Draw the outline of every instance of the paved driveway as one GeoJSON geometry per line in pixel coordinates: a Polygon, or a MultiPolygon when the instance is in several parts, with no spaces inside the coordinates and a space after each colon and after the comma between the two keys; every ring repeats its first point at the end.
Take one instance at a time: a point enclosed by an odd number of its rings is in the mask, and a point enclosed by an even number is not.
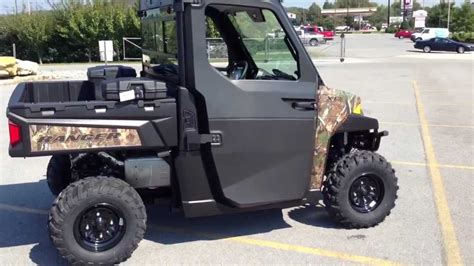
{"type": "MultiPolygon", "coordinates": [[[[165,205],[148,206],[149,227],[144,240],[127,264],[298,264],[379,264],[390,263],[411,264],[474,263],[473,246],[474,233],[472,223],[474,214],[473,149],[474,124],[473,117],[473,55],[443,54],[425,54],[412,51],[412,42],[378,34],[348,36],[346,64],[337,63],[338,43],[320,47],[317,53],[327,57],[314,59],[327,85],[350,91],[362,96],[365,115],[379,118],[382,128],[390,131],[390,136],[383,140],[380,153],[392,161],[400,181],[399,198],[395,209],[385,222],[374,228],[358,230],[349,230],[337,228],[320,205],[226,216],[201,218],[187,220],[176,214],[170,214],[165,205]]],[[[52,199],[44,180],[47,158],[10,159],[7,153],[7,120],[0,115],[0,197],[0,261],[4,264],[64,264],[49,241],[46,226],[47,214],[52,199]]],[[[13,85],[2,85],[0,89],[0,110],[5,110],[13,85]]],[[[74,71],[82,69],[75,66],[74,71]]]]}

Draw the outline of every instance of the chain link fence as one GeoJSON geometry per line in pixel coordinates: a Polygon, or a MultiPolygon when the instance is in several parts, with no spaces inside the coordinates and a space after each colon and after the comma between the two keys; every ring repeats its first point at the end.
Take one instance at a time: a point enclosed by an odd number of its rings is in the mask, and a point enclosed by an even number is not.
{"type": "MultiPolygon", "coordinates": [[[[244,38],[243,40],[246,46],[249,51],[254,57],[254,61],[262,61],[267,62],[273,59],[280,59],[281,55],[287,54],[288,48],[283,38],[244,38]]],[[[227,61],[228,57],[228,53],[227,46],[222,38],[207,38],[206,43],[208,59],[211,61],[227,61]]]]}

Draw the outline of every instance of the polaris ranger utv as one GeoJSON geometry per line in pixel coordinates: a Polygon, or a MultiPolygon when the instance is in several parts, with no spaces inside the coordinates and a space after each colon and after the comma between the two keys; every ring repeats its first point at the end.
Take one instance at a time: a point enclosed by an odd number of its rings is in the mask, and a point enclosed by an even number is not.
{"type": "Polygon", "coordinates": [[[7,111],[10,135],[9,154],[14,157],[52,156],[47,172],[47,179],[50,189],[57,197],[52,206],[49,221],[51,239],[61,255],[71,263],[86,264],[109,264],[122,262],[129,258],[144,236],[147,216],[141,192],[170,199],[172,209],[180,209],[187,218],[296,206],[308,201],[310,193],[323,193],[325,208],[343,227],[360,228],[370,227],[382,222],[394,206],[398,188],[397,179],[391,166],[383,157],[375,153],[386,131],[379,131],[378,121],[363,115],[360,98],[348,93],[327,88],[291,24],[279,0],[142,0],[140,14],[142,18],[143,44],[143,68],[138,78],[134,69],[121,66],[105,66],[88,69],[88,81],[31,82],[19,84],[11,96],[7,111]],[[206,38],[210,27],[219,35],[228,50],[224,60],[209,60],[206,38]],[[283,33],[273,37],[267,34],[277,31],[283,33]]]}

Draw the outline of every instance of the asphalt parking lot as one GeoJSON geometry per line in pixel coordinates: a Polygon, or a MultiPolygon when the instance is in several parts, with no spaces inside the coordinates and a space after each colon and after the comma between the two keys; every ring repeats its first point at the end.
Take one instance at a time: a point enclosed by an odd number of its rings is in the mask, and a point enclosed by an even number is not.
{"type": "MultiPolygon", "coordinates": [[[[382,129],[390,131],[390,136],[382,140],[380,153],[392,162],[400,182],[399,200],[391,215],[380,225],[371,229],[349,230],[338,228],[330,219],[321,205],[225,216],[189,219],[182,218],[179,214],[170,214],[166,207],[157,205],[148,206],[148,231],[138,249],[126,264],[134,265],[143,264],[429,264],[474,264],[474,181],[474,104],[474,54],[438,53],[425,54],[413,50],[413,44],[408,40],[399,40],[387,35],[376,34],[372,35],[349,35],[347,39],[346,62],[341,64],[338,60],[338,41],[312,49],[325,57],[314,59],[327,86],[352,92],[362,97],[364,114],[380,119],[382,129]]],[[[46,224],[49,207],[53,199],[44,180],[48,158],[11,159],[8,155],[8,132],[6,117],[0,114],[0,262],[4,265],[42,264],[46,265],[65,264],[49,241],[46,224]]],[[[15,85],[0,85],[0,110],[5,110],[11,92],[15,85]]],[[[54,70],[55,66],[45,66],[46,70],[54,70]]]]}

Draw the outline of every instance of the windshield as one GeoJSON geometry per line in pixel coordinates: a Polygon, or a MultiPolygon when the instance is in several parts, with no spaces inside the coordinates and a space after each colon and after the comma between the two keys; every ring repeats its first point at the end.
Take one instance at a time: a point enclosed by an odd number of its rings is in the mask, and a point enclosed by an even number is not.
{"type": "Polygon", "coordinates": [[[266,10],[261,10],[261,18],[258,18],[258,14],[254,13],[250,14],[246,11],[240,11],[233,14],[229,14],[230,19],[241,36],[244,44],[258,68],[270,73],[275,72],[275,70],[286,73],[295,79],[299,79],[298,64],[295,58],[296,54],[295,50],[292,48],[284,30],[273,12],[266,10]]]}
{"type": "Polygon", "coordinates": [[[142,20],[142,32],[143,44],[142,48],[143,58],[143,70],[148,74],[155,76],[167,76],[171,75],[176,76],[170,78],[176,78],[178,74],[177,45],[177,36],[175,14],[173,10],[169,8],[164,9],[158,9],[148,10],[145,17],[142,20]]]}

